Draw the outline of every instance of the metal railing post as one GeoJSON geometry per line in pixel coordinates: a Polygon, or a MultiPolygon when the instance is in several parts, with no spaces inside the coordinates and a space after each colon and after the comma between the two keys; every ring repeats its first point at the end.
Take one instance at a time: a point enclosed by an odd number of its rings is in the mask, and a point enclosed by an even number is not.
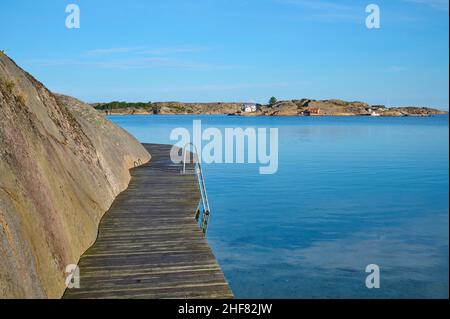
{"type": "Polygon", "coordinates": [[[182,174],[186,174],[186,165],[187,147],[192,146],[194,152],[193,155],[194,165],[194,169],[196,174],[200,192],[202,208],[203,208],[201,219],[200,226],[204,234],[206,235],[210,213],[210,209],[208,197],[200,159],[198,155],[198,151],[196,147],[193,143],[187,143],[183,148],[183,154],[182,152],[183,161],[183,165],[182,174]],[[194,159],[196,155],[197,160],[194,159]]]}

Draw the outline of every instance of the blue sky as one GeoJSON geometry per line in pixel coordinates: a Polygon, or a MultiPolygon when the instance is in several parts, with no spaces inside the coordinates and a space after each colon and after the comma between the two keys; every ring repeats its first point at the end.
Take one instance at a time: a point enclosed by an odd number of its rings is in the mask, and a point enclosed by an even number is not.
{"type": "Polygon", "coordinates": [[[56,0],[27,1],[23,0],[2,0],[0,4],[0,49],[5,49],[10,57],[54,91],[75,96],[89,102],[118,100],[137,101],[236,101],[265,102],[273,95],[280,99],[300,98],[362,100],[373,104],[430,106],[448,109],[449,101],[449,13],[448,0],[340,0],[133,0],[123,1],[89,0],[68,1],[56,0]],[[365,7],[371,3],[379,4],[381,11],[381,29],[370,30],[365,27],[365,7]],[[81,11],[81,28],[69,30],[65,26],[65,7],[70,3],[78,4],[81,11]]]}

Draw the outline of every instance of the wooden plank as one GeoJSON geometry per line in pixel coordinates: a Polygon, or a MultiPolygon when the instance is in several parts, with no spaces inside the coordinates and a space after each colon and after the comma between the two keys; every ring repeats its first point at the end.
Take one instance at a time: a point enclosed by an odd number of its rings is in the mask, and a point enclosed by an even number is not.
{"type": "MultiPolygon", "coordinates": [[[[171,145],[144,144],[152,156],[151,162],[131,170],[132,177],[128,189],[118,196],[100,223],[97,241],[81,258],[79,263],[81,288],[77,289],[67,289],[63,298],[233,298],[232,293],[216,260],[194,217],[200,200],[197,178],[194,174],[180,175],[182,166],[171,162],[169,154],[171,145]]],[[[189,164],[187,169],[193,172],[193,165],[189,164]]]]}

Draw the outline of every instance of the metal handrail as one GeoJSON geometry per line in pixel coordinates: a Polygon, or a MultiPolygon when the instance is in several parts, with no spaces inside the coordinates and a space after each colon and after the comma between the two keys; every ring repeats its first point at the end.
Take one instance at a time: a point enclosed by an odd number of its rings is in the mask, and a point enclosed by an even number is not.
{"type": "Polygon", "coordinates": [[[186,174],[186,165],[187,147],[192,146],[195,153],[193,153],[197,160],[193,158],[194,162],[194,167],[198,182],[200,191],[202,208],[203,208],[201,221],[200,226],[202,230],[204,235],[206,235],[210,213],[211,213],[209,203],[203,172],[200,159],[198,156],[198,151],[196,146],[192,143],[187,143],[183,148],[183,167],[182,174],[186,174]]]}

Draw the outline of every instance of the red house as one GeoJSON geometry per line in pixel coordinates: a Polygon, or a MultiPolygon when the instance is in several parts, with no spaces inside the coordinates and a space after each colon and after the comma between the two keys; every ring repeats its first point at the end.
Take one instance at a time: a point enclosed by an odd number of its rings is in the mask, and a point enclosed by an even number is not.
{"type": "Polygon", "coordinates": [[[320,113],[320,108],[314,107],[310,107],[308,108],[304,111],[304,115],[308,116],[319,115],[320,113]]]}

